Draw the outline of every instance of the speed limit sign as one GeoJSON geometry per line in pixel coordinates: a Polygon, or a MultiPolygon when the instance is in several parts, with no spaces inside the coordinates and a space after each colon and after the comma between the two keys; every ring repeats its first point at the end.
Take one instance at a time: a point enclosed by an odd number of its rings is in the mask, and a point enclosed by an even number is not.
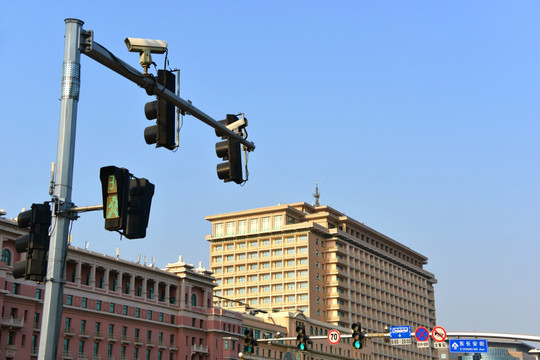
{"type": "Polygon", "coordinates": [[[339,331],[337,330],[330,330],[332,331],[328,332],[327,338],[330,343],[334,345],[340,342],[340,340],[341,336],[339,331]]]}

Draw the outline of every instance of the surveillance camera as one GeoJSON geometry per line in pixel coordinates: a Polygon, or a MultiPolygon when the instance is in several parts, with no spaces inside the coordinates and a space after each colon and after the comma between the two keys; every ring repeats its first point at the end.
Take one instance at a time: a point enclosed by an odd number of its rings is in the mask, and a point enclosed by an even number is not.
{"type": "Polygon", "coordinates": [[[142,52],[149,51],[150,53],[163,54],[167,49],[167,42],[163,40],[144,39],[138,38],[126,38],[125,43],[127,47],[129,52],[142,52]]]}

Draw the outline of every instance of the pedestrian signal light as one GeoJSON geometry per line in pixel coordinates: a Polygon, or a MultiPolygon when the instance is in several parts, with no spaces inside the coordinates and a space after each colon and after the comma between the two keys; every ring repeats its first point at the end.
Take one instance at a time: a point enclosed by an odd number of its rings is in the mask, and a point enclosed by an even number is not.
{"type": "Polygon", "coordinates": [[[124,168],[120,168],[113,166],[109,166],[100,168],[100,178],[102,185],[103,209],[103,214],[105,221],[105,229],[110,231],[121,230],[125,228],[127,218],[127,214],[129,191],[130,175],[128,170],[124,168]]]}

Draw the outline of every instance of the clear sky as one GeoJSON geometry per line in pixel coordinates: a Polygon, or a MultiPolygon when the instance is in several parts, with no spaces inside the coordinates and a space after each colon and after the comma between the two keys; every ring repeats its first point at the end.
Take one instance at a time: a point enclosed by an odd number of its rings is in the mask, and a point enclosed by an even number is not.
{"type": "MultiPolygon", "coordinates": [[[[179,150],[175,153],[145,144],[143,137],[144,128],[152,124],[144,118],[144,104],[151,99],[144,90],[83,55],[77,130],[73,201],[79,206],[101,204],[99,168],[110,164],[127,168],[137,177],[144,177],[157,185],[146,239],[130,241],[105,230],[101,212],[82,214],[72,227],[73,245],[114,256],[119,245],[121,258],[136,261],[138,254],[162,268],[183,254],[185,261],[209,267],[207,234],[211,231],[206,215],[299,201],[311,202],[317,180],[322,201],[430,258],[426,269],[435,274],[438,325],[450,331],[486,331],[540,334],[540,269],[540,165],[540,3],[536,1],[231,1],[76,2],[5,2],[0,13],[0,66],[3,80],[0,116],[0,141],[2,157],[0,205],[12,218],[31,203],[47,201],[51,161],[56,161],[65,18],[82,19],[86,30],[93,30],[96,41],[138,69],[139,54],[126,51],[125,36],[167,40],[171,68],[181,68],[181,96],[217,120],[229,113],[244,112],[249,120],[248,135],[258,148],[249,155],[249,181],[244,187],[220,181],[216,175],[215,135],[213,129],[191,116],[184,117],[179,150]]],[[[162,68],[164,56],[154,54],[154,61],[162,68]]]]}

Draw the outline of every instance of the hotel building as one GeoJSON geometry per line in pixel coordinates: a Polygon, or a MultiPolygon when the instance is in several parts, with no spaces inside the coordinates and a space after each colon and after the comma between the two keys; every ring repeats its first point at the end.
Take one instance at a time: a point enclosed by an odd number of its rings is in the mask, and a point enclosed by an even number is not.
{"type": "MultiPolygon", "coordinates": [[[[274,312],[291,312],[300,311],[312,320],[348,330],[353,323],[360,322],[364,330],[370,333],[384,332],[387,326],[410,325],[412,330],[419,326],[434,327],[436,323],[434,290],[435,276],[423,268],[428,262],[425,256],[328,206],[312,206],[306,203],[293,203],[210,216],[206,217],[212,224],[212,234],[205,237],[210,243],[211,269],[218,285],[214,290],[214,295],[233,300],[223,303],[227,308],[240,311],[248,307],[274,312]]],[[[381,340],[372,340],[371,345],[372,359],[400,359],[430,360],[435,358],[433,348],[421,349],[411,345],[393,346],[381,340]]]]}

